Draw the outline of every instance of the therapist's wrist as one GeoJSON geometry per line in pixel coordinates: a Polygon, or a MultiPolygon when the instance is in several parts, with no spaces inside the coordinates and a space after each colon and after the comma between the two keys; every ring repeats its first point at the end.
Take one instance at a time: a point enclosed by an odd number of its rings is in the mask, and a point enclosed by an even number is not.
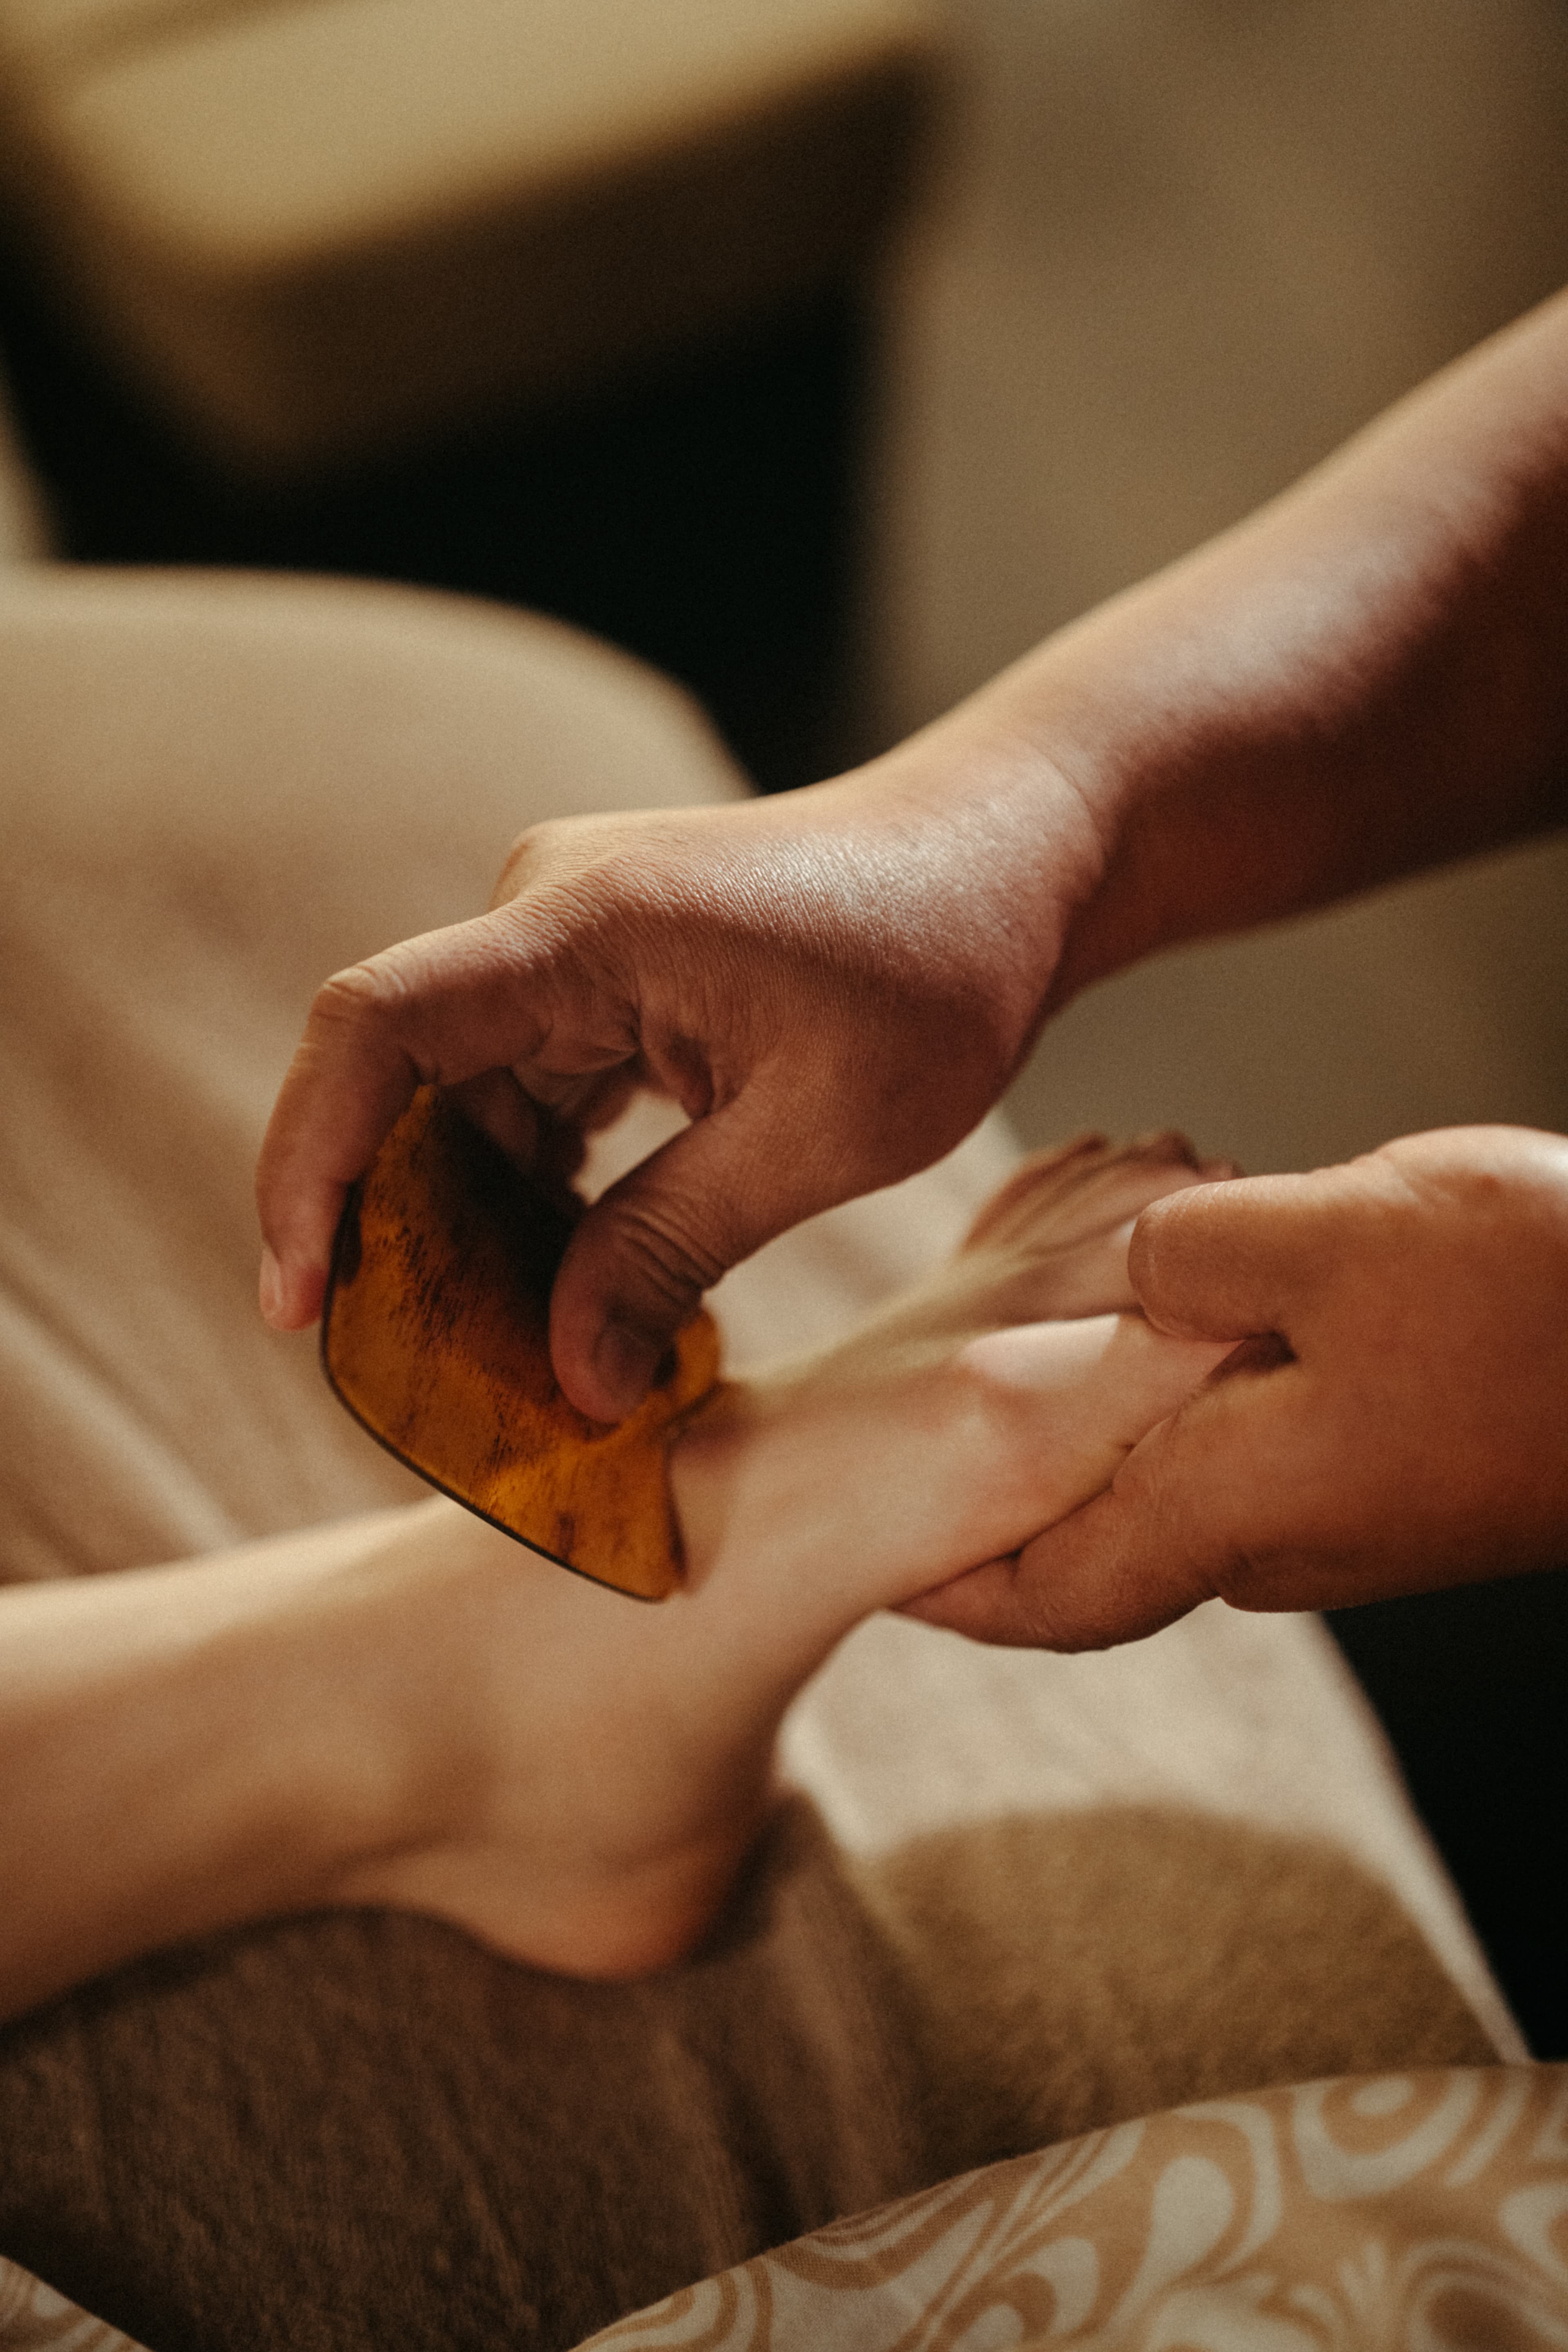
{"type": "Polygon", "coordinates": [[[1008,673],[874,761],[811,792],[829,824],[838,810],[861,812],[921,887],[925,913],[949,952],[954,941],[966,941],[991,1003],[1004,1084],[1031,1048],[1044,1017],[1066,1002],[1061,981],[1078,935],[1093,933],[1122,815],[1120,781],[1111,759],[1089,759],[1008,673]]]}

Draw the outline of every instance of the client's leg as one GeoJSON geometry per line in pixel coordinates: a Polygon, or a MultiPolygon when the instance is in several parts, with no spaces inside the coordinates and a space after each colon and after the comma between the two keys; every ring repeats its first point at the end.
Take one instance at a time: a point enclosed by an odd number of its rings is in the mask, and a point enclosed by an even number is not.
{"type": "Polygon", "coordinates": [[[0,1664],[0,1751],[12,1797],[0,1874],[18,1893],[0,1937],[0,1999],[12,2010],[154,1944],[256,1916],[342,1902],[385,1902],[451,1917],[514,1956],[573,1973],[621,1976],[668,1962],[702,1933],[763,1817],[776,1725],[795,1691],[857,1619],[1017,1541],[1107,1482],[1124,1451],[1201,1378],[1223,1350],[1162,1339],[1123,1314],[1127,1223],[1147,1199],[1197,1178],[1182,1147],[1163,1138],[1123,1152],[1081,1144],[1018,1173],[950,1267],[847,1341],[786,1373],[725,1391],[677,1448],[673,1482],[690,1554],[687,1589],[654,1611],[563,1574],[447,1504],[260,1546],[210,1562],[9,1595],[0,1664]],[[1087,1320],[1043,1318],[1099,1307],[1087,1320]]]}

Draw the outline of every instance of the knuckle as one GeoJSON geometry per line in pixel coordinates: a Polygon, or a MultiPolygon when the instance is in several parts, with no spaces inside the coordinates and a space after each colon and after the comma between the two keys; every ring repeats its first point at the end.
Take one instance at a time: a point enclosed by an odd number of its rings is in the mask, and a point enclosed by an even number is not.
{"type": "Polygon", "coordinates": [[[582,820],[547,819],[537,822],[519,834],[510,845],[491,897],[491,908],[498,908],[540,880],[558,852],[562,835],[582,820]]]}
{"type": "Polygon", "coordinates": [[[1089,1504],[1033,1540],[1019,1553],[1011,1584],[1013,1626],[1007,1638],[1018,1644],[1070,1654],[1105,1647],[1117,1637],[1106,1630],[1104,1588],[1116,1548],[1105,1524],[1105,1514],[1089,1504]]]}
{"type": "Polygon", "coordinates": [[[417,1083],[438,1083],[444,1074],[422,1034],[428,1028],[433,978],[416,941],[405,941],[330,976],[317,992],[307,1026],[306,1045],[313,1054],[379,1068],[395,1062],[417,1083]]]}
{"type": "Polygon", "coordinates": [[[1036,1586],[1019,1594],[1017,1631],[1012,1635],[1016,1643],[1068,1655],[1108,1647],[1108,1639],[1096,1623],[1086,1620],[1082,1610],[1064,1606],[1061,1598],[1036,1586]]]}
{"type": "Polygon", "coordinates": [[[409,976],[396,950],[390,950],[332,974],[319,990],[312,1006],[311,1019],[322,1026],[357,1030],[392,1025],[406,1010],[410,997],[409,976]]]}
{"type": "Polygon", "coordinates": [[[624,1270],[632,1275],[638,1287],[672,1313],[684,1311],[727,1270],[724,1256],[689,1231],[682,1231],[669,1213],[630,1203],[614,1217],[614,1238],[616,1253],[624,1270]]]}
{"type": "Polygon", "coordinates": [[[1271,1597],[1277,1581],[1278,1559],[1263,1549],[1231,1543],[1217,1555],[1212,1566],[1209,1580],[1215,1596],[1237,1610],[1255,1612],[1278,1605],[1271,1597]]]}

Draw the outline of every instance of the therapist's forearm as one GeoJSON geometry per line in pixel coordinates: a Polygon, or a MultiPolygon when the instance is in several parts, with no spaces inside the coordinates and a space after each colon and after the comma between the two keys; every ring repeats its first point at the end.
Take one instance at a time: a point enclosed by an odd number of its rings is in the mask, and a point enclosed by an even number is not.
{"type": "MultiPolygon", "coordinates": [[[[1421,866],[1527,835],[1568,816],[1568,297],[1560,297],[1419,389],[1291,491],[1235,530],[1048,641],[889,760],[917,793],[958,788],[1011,809],[1021,908],[1028,908],[1030,796],[1054,813],[1066,789],[1088,809],[1099,852],[1081,867],[1059,963],[1041,968],[1043,1009],[1156,948],[1281,916],[1421,866]]],[[[1060,878],[1054,835],[1034,862],[1060,878]]]]}

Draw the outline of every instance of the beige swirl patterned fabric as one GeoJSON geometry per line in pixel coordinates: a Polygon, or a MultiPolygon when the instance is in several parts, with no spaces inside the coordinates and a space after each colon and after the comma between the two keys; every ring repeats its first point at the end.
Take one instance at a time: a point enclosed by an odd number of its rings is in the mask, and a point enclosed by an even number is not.
{"type": "Polygon", "coordinates": [[[89,2315],[19,2266],[0,2256],[0,2347],[6,2352],[142,2352],[142,2348],[116,2328],[89,2315]]]}
{"type": "Polygon", "coordinates": [[[1068,2347],[1136,2352],[1542,2352],[1568,2346],[1568,2066],[1540,2065],[1347,2078],[1194,2105],[985,2168],[804,2238],[676,2295],[593,2336],[596,2352],[982,2352],[1068,2347]]]}

